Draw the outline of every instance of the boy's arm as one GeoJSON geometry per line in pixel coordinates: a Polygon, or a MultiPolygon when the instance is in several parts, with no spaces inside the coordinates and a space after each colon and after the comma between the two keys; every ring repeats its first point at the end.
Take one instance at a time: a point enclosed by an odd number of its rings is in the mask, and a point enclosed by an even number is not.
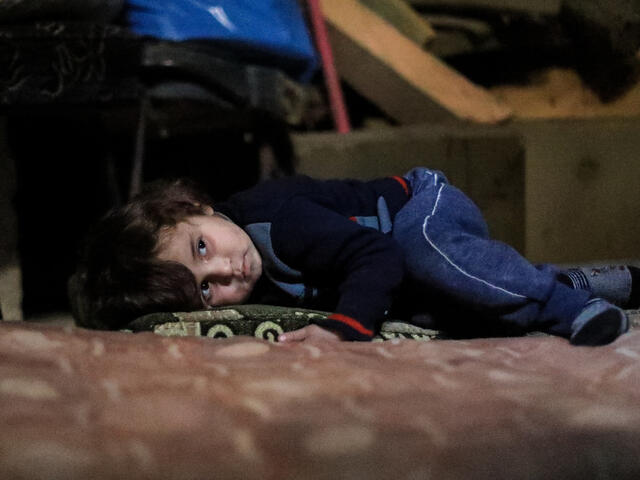
{"type": "Polygon", "coordinates": [[[404,258],[401,248],[389,235],[385,235],[374,229],[361,226],[339,213],[305,198],[297,198],[284,208],[278,218],[272,225],[272,238],[274,249],[285,262],[310,277],[317,276],[326,279],[335,278],[338,287],[339,297],[335,312],[325,320],[317,321],[318,325],[338,334],[347,340],[370,340],[391,306],[394,294],[404,277],[404,258]]]}

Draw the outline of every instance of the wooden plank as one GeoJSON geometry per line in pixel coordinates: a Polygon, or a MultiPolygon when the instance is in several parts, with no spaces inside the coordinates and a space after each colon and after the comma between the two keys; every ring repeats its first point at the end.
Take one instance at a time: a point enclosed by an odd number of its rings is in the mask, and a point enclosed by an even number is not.
{"type": "Polygon", "coordinates": [[[428,21],[414,11],[408,3],[404,0],[359,0],[363,5],[372,10],[402,33],[420,46],[423,46],[430,42],[436,36],[435,32],[428,21]]]}
{"type": "Polygon", "coordinates": [[[422,49],[356,0],[322,0],[322,9],[327,21],[339,73],[347,82],[391,117],[401,123],[416,123],[455,118],[490,124],[502,122],[511,116],[510,109],[498,101],[486,90],[472,83],[433,55],[422,49]]]}

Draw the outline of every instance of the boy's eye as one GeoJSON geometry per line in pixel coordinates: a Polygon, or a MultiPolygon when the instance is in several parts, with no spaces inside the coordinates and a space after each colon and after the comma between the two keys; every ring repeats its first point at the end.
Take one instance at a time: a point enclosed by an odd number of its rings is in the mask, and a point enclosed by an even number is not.
{"type": "Polygon", "coordinates": [[[203,281],[200,286],[201,290],[201,292],[204,298],[207,299],[209,298],[211,293],[210,288],[209,282],[207,281],[203,281]]]}
{"type": "Polygon", "coordinates": [[[206,243],[201,239],[198,240],[197,248],[198,252],[201,256],[205,256],[207,252],[206,243]]]}

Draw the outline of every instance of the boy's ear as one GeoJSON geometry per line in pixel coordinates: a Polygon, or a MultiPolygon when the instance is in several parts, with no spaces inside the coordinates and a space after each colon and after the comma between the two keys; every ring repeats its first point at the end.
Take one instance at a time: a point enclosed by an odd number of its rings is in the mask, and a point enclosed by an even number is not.
{"type": "Polygon", "coordinates": [[[214,210],[211,206],[207,205],[203,207],[203,214],[209,216],[213,216],[214,214],[214,210]]]}
{"type": "Polygon", "coordinates": [[[213,208],[209,205],[207,205],[203,206],[199,203],[196,202],[192,204],[196,207],[200,207],[202,211],[202,214],[208,216],[213,216],[214,212],[213,208]]]}

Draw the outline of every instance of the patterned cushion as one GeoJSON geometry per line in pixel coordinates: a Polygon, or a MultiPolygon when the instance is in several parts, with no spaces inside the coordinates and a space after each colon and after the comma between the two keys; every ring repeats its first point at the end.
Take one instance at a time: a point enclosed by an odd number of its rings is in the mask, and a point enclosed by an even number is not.
{"type": "MultiPolygon", "coordinates": [[[[247,335],[272,341],[277,339],[278,334],[304,327],[316,319],[326,318],[330,313],[320,311],[264,305],[238,305],[216,308],[211,310],[191,312],[167,312],[150,314],[136,319],[128,325],[127,330],[134,332],[151,331],[164,336],[206,336],[216,338],[224,338],[240,335],[247,335]]],[[[396,321],[383,322],[380,333],[373,340],[380,341],[396,338],[407,338],[424,341],[433,339],[444,338],[442,332],[418,327],[407,323],[396,321]]]]}

